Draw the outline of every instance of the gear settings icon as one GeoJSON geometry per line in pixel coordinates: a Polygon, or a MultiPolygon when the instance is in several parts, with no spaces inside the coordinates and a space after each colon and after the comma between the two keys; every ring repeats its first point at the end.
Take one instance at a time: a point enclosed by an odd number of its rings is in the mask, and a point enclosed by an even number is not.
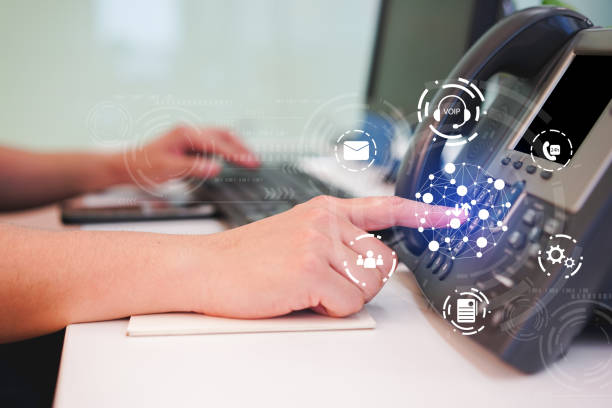
{"type": "Polygon", "coordinates": [[[564,253],[566,251],[559,246],[560,245],[553,246],[551,245],[546,252],[547,256],[547,261],[554,265],[555,264],[562,263],[562,262],[565,257],[564,253]],[[559,254],[556,257],[555,254],[559,254]]]}
{"type": "Polygon", "coordinates": [[[549,244],[545,252],[546,256],[544,259],[542,250],[538,251],[538,263],[540,268],[547,276],[551,276],[551,272],[546,267],[552,268],[556,265],[560,265],[564,270],[564,277],[568,279],[579,271],[582,266],[583,256],[566,256],[566,249],[572,255],[581,252],[581,247],[574,245],[578,242],[568,235],[562,234],[557,234],[549,237],[550,242],[556,242],[549,244]],[[568,250],[573,246],[573,252],[568,250]]]}

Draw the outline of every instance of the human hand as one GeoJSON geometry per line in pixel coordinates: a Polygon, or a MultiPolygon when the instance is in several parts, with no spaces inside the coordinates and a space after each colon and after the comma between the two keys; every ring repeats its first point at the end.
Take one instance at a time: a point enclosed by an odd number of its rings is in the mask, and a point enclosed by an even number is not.
{"type": "Polygon", "coordinates": [[[145,180],[149,183],[161,183],[172,179],[186,177],[208,178],[213,177],[221,171],[221,164],[212,158],[216,156],[245,167],[254,168],[259,166],[259,162],[251,151],[229,130],[218,128],[206,128],[198,129],[186,126],[178,126],[154,141],[140,148],[134,148],[121,155],[114,156],[121,162],[118,167],[122,169],[122,182],[137,182],[135,178],[145,180]]]}
{"type": "MultiPolygon", "coordinates": [[[[262,318],[282,315],[295,311],[310,308],[318,312],[334,316],[347,316],[358,311],[380,291],[387,272],[379,268],[367,270],[360,268],[352,273],[366,286],[355,284],[345,273],[344,261],[357,259],[357,253],[365,254],[366,250],[359,242],[350,247],[349,242],[369,230],[378,230],[394,226],[416,227],[421,226],[446,227],[449,221],[444,208],[433,210],[432,206],[396,197],[379,197],[348,199],[319,196],[284,213],[238,228],[206,237],[206,260],[199,256],[191,267],[202,279],[198,312],[211,315],[240,318],[262,318]],[[439,216],[429,216],[431,225],[419,224],[414,214],[417,208],[439,216]]],[[[383,257],[384,265],[391,265],[391,250],[378,240],[367,247],[383,257]]]]}

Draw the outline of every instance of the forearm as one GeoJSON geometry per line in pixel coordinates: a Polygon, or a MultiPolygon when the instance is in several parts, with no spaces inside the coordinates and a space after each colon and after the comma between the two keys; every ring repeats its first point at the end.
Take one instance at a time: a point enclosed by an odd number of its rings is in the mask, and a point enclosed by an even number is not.
{"type": "Polygon", "coordinates": [[[116,184],[129,182],[122,160],[120,155],[87,153],[35,153],[0,147],[0,210],[11,210],[37,206],[53,202],[83,193],[100,189],[116,184]]]}
{"type": "MultiPolygon", "coordinates": [[[[176,311],[191,311],[200,310],[199,300],[202,296],[202,275],[193,250],[194,244],[187,245],[189,240],[207,238],[143,233],[69,231],[57,232],[34,230],[0,224],[0,342],[30,337],[57,330],[71,323],[114,319],[136,314],[176,311]]],[[[199,252],[207,250],[204,244],[199,252]]]]}

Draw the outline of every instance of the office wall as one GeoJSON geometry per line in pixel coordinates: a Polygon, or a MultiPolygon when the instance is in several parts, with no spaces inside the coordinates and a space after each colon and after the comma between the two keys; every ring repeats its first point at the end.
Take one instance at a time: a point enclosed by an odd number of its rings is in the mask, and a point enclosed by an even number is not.
{"type": "MultiPolygon", "coordinates": [[[[375,28],[378,0],[90,0],[35,1],[3,0],[0,18],[0,143],[46,150],[81,148],[114,149],[123,143],[154,136],[178,120],[233,127],[249,141],[290,144],[297,139],[311,116],[330,99],[343,95],[364,95],[375,28]]],[[[612,26],[612,2],[608,0],[565,0],[589,16],[598,24],[612,26]]],[[[517,8],[539,5],[540,0],[515,0],[517,8]]]]}
{"type": "Polygon", "coordinates": [[[364,93],[379,0],[256,0],[130,0],[65,0],[52,2],[4,0],[0,17],[0,45],[3,55],[0,66],[0,143],[42,149],[79,148],[113,148],[119,142],[139,137],[135,125],[148,120],[155,122],[153,129],[161,131],[168,122],[193,118],[203,123],[227,125],[239,129],[248,139],[289,140],[301,131],[307,118],[321,103],[339,94],[364,93]]]}

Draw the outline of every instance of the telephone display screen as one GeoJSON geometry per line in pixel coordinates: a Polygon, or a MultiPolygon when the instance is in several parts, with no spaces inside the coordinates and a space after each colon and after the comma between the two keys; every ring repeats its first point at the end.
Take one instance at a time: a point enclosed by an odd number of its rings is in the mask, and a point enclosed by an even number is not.
{"type": "Polygon", "coordinates": [[[564,163],[576,152],[612,97],[612,56],[592,55],[577,55],[572,62],[561,79],[524,135],[515,146],[514,150],[533,155],[540,158],[560,163],[564,163]]]}

